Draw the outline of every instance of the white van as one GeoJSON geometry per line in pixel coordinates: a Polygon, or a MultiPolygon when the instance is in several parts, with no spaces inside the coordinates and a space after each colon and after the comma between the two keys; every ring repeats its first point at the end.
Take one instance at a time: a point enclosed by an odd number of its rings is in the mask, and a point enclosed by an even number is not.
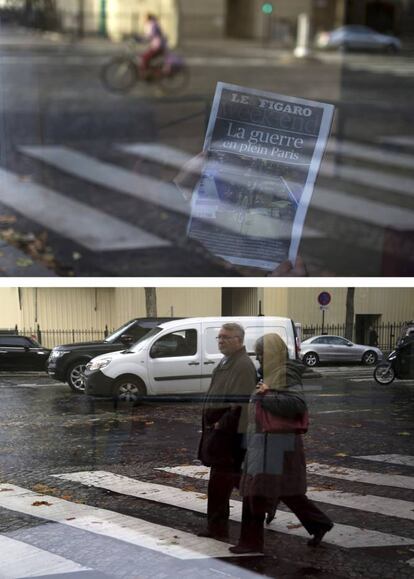
{"type": "Polygon", "coordinates": [[[294,359],[298,358],[300,345],[294,322],[290,318],[264,317],[220,317],[188,318],[161,323],[128,349],[98,356],[91,360],[86,367],[85,376],[86,394],[99,397],[109,397],[132,402],[143,396],[201,394],[208,390],[213,370],[223,356],[219,351],[216,338],[222,325],[228,322],[235,322],[241,324],[245,330],[245,345],[249,354],[255,359],[254,347],[257,339],[267,333],[277,333],[286,343],[290,358],[294,359]]]}

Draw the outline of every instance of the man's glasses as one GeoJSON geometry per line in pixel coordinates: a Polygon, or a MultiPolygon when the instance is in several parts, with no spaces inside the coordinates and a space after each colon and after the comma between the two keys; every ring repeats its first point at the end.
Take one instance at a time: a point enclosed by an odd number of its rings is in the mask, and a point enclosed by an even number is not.
{"type": "Polygon", "coordinates": [[[228,336],[218,335],[216,338],[217,341],[224,341],[226,342],[231,340],[239,336],[228,336]]]}

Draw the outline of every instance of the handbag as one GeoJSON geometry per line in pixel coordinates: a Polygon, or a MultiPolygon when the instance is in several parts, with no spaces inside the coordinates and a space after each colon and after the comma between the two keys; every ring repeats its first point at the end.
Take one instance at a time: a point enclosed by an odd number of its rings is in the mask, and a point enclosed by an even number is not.
{"type": "Polygon", "coordinates": [[[256,422],[261,429],[262,432],[269,433],[288,433],[303,434],[307,432],[309,425],[309,418],[308,411],[301,415],[298,415],[294,418],[289,418],[275,415],[264,409],[259,400],[256,403],[256,422]]]}

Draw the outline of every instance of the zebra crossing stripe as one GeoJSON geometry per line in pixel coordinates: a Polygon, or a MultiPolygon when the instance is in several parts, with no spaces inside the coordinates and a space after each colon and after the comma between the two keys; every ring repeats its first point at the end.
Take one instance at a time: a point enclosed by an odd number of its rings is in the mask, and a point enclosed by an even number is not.
{"type": "Polygon", "coordinates": [[[84,571],[90,571],[91,569],[78,564],[65,558],[28,544],[0,534],[0,577],[4,579],[13,579],[56,574],[61,573],[74,573],[84,571]]]}
{"type": "Polygon", "coordinates": [[[356,456],[352,457],[354,458],[372,461],[379,462],[383,462],[391,464],[401,465],[408,466],[414,466],[414,456],[395,454],[384,454],[380,455],[376,455],[356,456]]]}
{"type": "Polygon", "coordinates": [[[325,176],[338,178],[356,184],[375,188],[406,195],[413,196],[414,186],[414,179],[407,176],[401,176],[395,175],[376,169],[371,169],[360,167],[337,164],[329,160],[325,160],[322,165],[320,170],[320,174],[325,176]]]}
{"type": "Polygon", "coordinates": [[[115,145],[116,149],[121,150],[129,154],[138,156],[144,159],[157,162],[159,164],[165,164],[177,169],[182,167],[191,160],[192,156],[186,152],[176,148],[167,145],[142,142],[143,143],[137,142],[138,143],[120,144],[115,145]]]}
{"type": "MultiPolygon", "coordinates": [[[[359,495],[355,493],[349,493],[341,491],[329,491],[315,487],[309,487],[307,494],[310,499],[315,501],[342,507],[360,510],[395,517],[414,520],[414,504],[411,502],[372,495],[359,495]]],[[[184,476],[188,476],[205,480],[209,479],[209,470],[203,467],[185,466],[181,467],[164,468],[162,470],[184,476]]]]}
{"type": "MultiPolygon", "coordinates": [[[[53,476],[57,478],[108,490],[122,494],[190,510],[201,513],[206,513],[207,507],[207,496],[203,493],[152,483],[143,482],[127,477],[104,471],[87,471],[83,472],[67,473],[53,476]]],[[[361,529],[350,525],[335,524],[333,530],[325,536],[324,541],[346,548],[365,547],[375,547],[397,545],[414,545],[414,539],[409,539],[366,529],[361,529]]],[[[276,519],[265,528],[277,532],[303,537],[309,537],[303,526],[298,527],[297,520],[293,514],[279,510],[276,519]]],[[[199,478],[208,479],[209,469],[202,467],[187,466],[183,467],[161,468],[157,470],[199,478]]],[[[241,501],[230,500],[230,520],[241,522],[241,501]]]]}
{"type": "Polygon", "coordinates": [[[0,484],[0,507],[42,519],[70,526],[74,528],[119,540],[183,560],[196,559],[203,559],[213,557],[234,557],[228,550],[229,545],[223,542],[210,539],[196,537],[189,533],[177,530],[166,526],[150,523],[138,518],[91,506],[71,502],[51,496],[38,494],[30,490],[13,485],[5,484],[0,484]]]}
{"type": "MultiPolygon", "coordinates": [[[[152,177],[138,174],[111,164],[102,162],[90,156],[62,146],[27,146],[18,148],[21,152],[28,156],[36,159],[73,176],[80,178],[93,184],[112,189],[131,196],[137,199],[145,201],[186,216],[190,216],[190,204],[186,202],[176,186],[152,177]]],[[[308,238],[321,237],[321,232],[304,226],[303,237],[308,238]]],[[[238,223],[233,224],[230,220],[225,224],[219,225],[224,229],[239,231],[238,223]]],[[[286,226],[286,238],[290,238],[291,228],[286,226]]],[[[283,238],[282,232],[279,238],[283,238]]]]}
{"type": "Polygon", "coordinates": [[[336,137],[331,139],[328,143],[327,148],[327,152],[331,154],[339,154],[340,156],[352,158],[375,163],[384,167],[388,165],[393,167],[409,169],[413,169],[414,165],[414,156],[409,154],[399,153],[393,151],[385,150],[381,147],[358,143],[353,141],[341,140],[336,137]]]}
{"type": "Polygon", "coordinates": [[[380,138],[380,142],[384,144],[394,145],[401,146],[410,147],[414,147],[414,136],[412,135],[393,135],[395,136],[384,137],[380,138]]]}
{"type": "MultiPolygon", "coordinates": [[[[320,174],[329,177],[341,178],[349,182],[370,187],[374,186],[377,188],[412,196],[414,189],[414,179],[391,174],[381,171],[348,165],[338,164],[330,160],[324,159],[320,169],[320,174]]],[[[116,148],[145,159],[179,169],[193,157],[187,153],[170,146],[160,144],[138,143],[123,145],[116,145],[116,148]]],[[[353,157],[361,154],[362,158],[374,160],[375,156],[379,166],[383,166],[381,152],[373,147],[371,149],[345,142],[340,144],[340,152],[349,157],[353,151],[353,157]]],[[[407,155],[408,159],[404,158],[402,162],[404,167],[414,167],[414,157],[407,155]]],[[[383,153],[384,159],[389,155],[383,153]]],[[[336,146],[332,144],[331,148],[336,146]]]]}
{"type": "MultiPolygon", "coordinates": [[[[414,219],[414,211],[407,209],[374,201],[349,194],[343,191],[333,191],[325,187],[318,186],[312,198],[311,205],[313,207],[332,214],[362,221],[377,227],[390,228],[398,230],[411,230],[414,219]]],[[[178,169],[182,168],[183,162],[187,161],[192,157],[179,150],[165,145],[137,143],[123,146],[117,145],[124,150],[136,154],[143,158],[178,169]]],[[[414,179],[408,185],[404,178],[400,178],[406,193],[413,194],[414,190],[414,179]]],[[[364,183],[370,185],[374,183],[372,175],[367,173],[364,177],[364,183]]],[[[355,167],[350,167],[349,176],[353,178],[355,167]]],[[[376,176],[378,178],[377,172],[373,172],[376,176]]],[[[381,176],[380,183],[384,181],[381,176]]],[[[331,165],[329,171],[333,170],[331,165]]]]}
{"type": "Polygon", "coordinates": [[[25,146],[18,149],[28,156],[34,158],[73,176],[81,178],[96,185],[122,192],[144,201],[153,203],[166,209],[187,215],[189,214],[189,206],[185,201],[174,185],[159,180],[152,177],[138,174],[112,164],[106,163],[80,152],[61,146],[25,146]]]}
{"type": "Polygon", "coordinates": [[[67,238],[72,239],[84,247],[92,251],[100,251],[157,247],[162,247],[170,245],[167,241],[161,239],[138,228],[77,201],[71,199],[41,185],[21,180],[19,176],[0,168],[0,202],[23,214],[27,217],[67,238]]]}
{"type": "Polygon", "coordinates": [[[376,485],[394,487],[408,489],[414,489],[414,477],[410,477],[401,475],[396,475],[375,473],[356,469],[345,468],[340,466],[332,466],[315,463],[311,463],[307,465],[307,472],[313,474],[333,478],[376,485]]]}

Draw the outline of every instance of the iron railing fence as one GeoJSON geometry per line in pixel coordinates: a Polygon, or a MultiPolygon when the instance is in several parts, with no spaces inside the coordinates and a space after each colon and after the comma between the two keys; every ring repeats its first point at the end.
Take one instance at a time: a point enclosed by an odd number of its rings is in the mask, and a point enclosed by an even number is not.
{"type": "MultiPolygon", "coordinates": [[[[102,340],[116,330],[116,328],[110,328],[106,325],[104,330],[91,328],[89,329],[52,329],[42,330],[38,324],[36,327],[22,328],[15,326],[14,328],[0,329],[0,333],[15,333],[20,335],[31,336],[44,346],[50,348],[63,344],[88,341],[102,340]]],[[[378,336],[378,347],[386,352],[390,351],[395,347],[398,340],[406,327],[406,322],[395,322],[393,323],[384,323],[373,326],[378,336]]],[[[301,331],[301,337],[302,341],[313,336],[322,334],[329,334],[341,336],[345,335],[345,323],[341,324],[324,324],[323,331],[321,324],[302,326],[301,331]]],[[[354,324],[353,342],[369,344],[369,329],[360,330],[354,324]]]]}
{"type": "Polygon", "coordinates": [[[36,327],[22,328],[16,327],[13,329],[2,329],[0,333],[14,333],[26,336],[30,336],[37,340],[41,345],[48,348],[52,348],[59,345],[80,342],[95,341],[99,341],[104,339],[113,332],[116,328],[110,328],[106,325],[104,330],[92,329],[69,329],[65,330],[59,329],[54,329],[42,330],[38,324],[36,327]]]}
{"type": "MultiPolygon", "coordinates": [[[[405,327],[406,322],[394,322],[392,323],[385,323],[376,325],[372,325],[378,335],[378,347],[385,352],[390,351],[394,348],[405,327]]],[[[345,323],[341,324],[324,324],[322,332],[322,324],[303,326],[301,330],[302,337],[302,341],[315,335],[326,334],[341,336],[345,336],[345,323]]],[[[369,328],[360,329],[354,324],[353,336],[352,340],[359,343],[369,344],[369,328]]]]}

